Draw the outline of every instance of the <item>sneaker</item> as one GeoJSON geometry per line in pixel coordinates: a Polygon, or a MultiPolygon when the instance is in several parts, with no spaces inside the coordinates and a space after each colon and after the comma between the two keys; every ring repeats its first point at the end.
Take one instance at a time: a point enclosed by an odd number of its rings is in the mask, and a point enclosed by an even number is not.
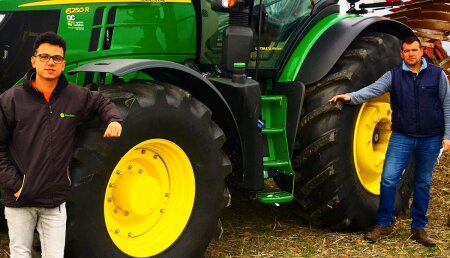
{"type": "Polygon", "coordinates": [[[425,230],[423,229],[415,229],[413,228],[411,229],[412,239],[416,241],[424,246],[429,247],[435,247],[436,245],[436,241],[428,236],[425,230]]]}
{"type": "Polygon", "coordinates": [[[389,235],[393,232],[393,227],[391,226],[379,226],[377,225],[368,232],[366,233],[364,238],[367,242],[372,243],[374,243],[378,241],[382,238],[389,235]]]}

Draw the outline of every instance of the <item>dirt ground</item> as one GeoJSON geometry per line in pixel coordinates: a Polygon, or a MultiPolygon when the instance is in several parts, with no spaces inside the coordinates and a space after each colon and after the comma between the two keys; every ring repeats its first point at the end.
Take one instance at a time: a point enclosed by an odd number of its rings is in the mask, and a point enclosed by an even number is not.
{"type": "Polygon", "coordinates": [[[0,258],[5,258],[9,257],[9,247],[8,249],[9,240],[6,232],[0,232],[0,258]]]}
{"type": "MultiPolygon", "coordinates": [[[[428,214],[429,222],[427,229],[430,235],[440,241],[436,248],[425,248],[410,239],[409,229],[410,221],[408,213],[400,215],[397,219],[394,234],[376,244],[369,244],[364,241],[362,232],[336,232],[312,227],[306,222],[301,220],[292,213],[292,207],[287,204],[277,207],[273,205],[265,205],[250,199],[244,194],[233,196],[232,205],[224,211],[222,218],[224,232],[221,239],[212,242],[206,252],[206,258],[235,258],[248,257],[263,258],[324,257],[450,257],[450,214],[450,154],[444,154],[436,168],[433,180],[431,192],[432,197],[428,214]]],[[[6,232],[0,232],[0,258],[8,257],[8,238],[6,232]]]]}
{"type": "Polygon", "coordinates": [[[410,224],[409,211],[404,214],[400,214],[397,219],[394,232],[387,238],[375,244],[369,244],[363,240],[363,232],[336,232],[312,227],[306,222],[292,214],[292,207],[286,204],[279,207],[261,204],[244,197],[240,200],[235,196],[230,207],[225,210],[222,219],[224,230],[222,238],[211,243],[206,253],[208,258],[231,257],[285,258],[300,257],[450,257],[450,154],[444,154],[434,173],[431,192],[431,200],[428,213],[429,223],[427,227],[428,234],[439,241],[436,248],[426,248],[416,243],[410,239],[410,224]]]}

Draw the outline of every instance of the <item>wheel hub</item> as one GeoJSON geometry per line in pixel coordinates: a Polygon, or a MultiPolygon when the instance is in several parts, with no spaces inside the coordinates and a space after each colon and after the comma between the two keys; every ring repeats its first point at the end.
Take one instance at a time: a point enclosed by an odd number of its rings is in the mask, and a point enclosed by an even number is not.
{"type": "Polygon", "coordinates": [[[361,184],[366,190],[375,195],[379,195],[379,191],[382,170],[389,140],[391,133],[391,112],[388,95],[384,96],[373,100],[362,105],[355,127],[353,146],[354,160],[357,174],[361,184]]]}
{"type": "Polygon", "coordinates": [[[153,177],[146,175],[142,175],[142,173],[135,175],[137,173],[127,172],[116,179],[112,194],[114,204],[119,208],[127,212],[141,216],[146,216],[156,208],[158,198],[153,198],[161,195],[161,188],[157,180],[153,177]]]}
{"type": "Polygon", "coordinates": [[[140,257],[154,256],[165,250],[176,241],[186,226],[191,214],[195,197],[195,180],[192,166],[185,152],[175,143],[161,139],[153,139],[141,143],[130,149],[121,159],[112,172],[105,192],[104,213],[107,230],[113,242],[118,248],[129,256],[140,257]]]}

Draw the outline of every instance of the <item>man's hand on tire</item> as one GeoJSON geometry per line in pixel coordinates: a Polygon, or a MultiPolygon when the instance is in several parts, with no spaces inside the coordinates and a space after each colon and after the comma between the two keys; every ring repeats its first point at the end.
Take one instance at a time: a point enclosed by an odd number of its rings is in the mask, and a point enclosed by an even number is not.
{"type": "Polygon", "coordinates": [[[350,102],[351,98],[351,97],[345,94],[340,94],[342,95],[337,95],[333,97],[329,100],[330,103],[334,103],[340,100],[344,102],[345,103],[346,103],[350,102]]]}
{"type": "Polygon", "coordinates": [[[446,139],[445,138],[442,142],[442,147],[444,152],[446,152],[450,151],[450,140],[446,139]]]}
{"type": "Polygon", "coordinates": [[[122,129],[122,127],[120,123],[116,122],[111,122],[108,126],[104,134],[104,138],[119,137],[120,137],[122,129]]]}

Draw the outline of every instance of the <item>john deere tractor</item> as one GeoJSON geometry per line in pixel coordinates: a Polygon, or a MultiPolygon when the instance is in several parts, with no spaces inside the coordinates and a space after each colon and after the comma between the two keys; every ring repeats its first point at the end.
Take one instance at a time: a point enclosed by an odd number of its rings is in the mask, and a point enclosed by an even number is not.
{"type": "MultiPolygon", "coordinates": [[[[400,39],[414,34],[407,26],[399,22],[380,17],[362,17],[352,1],[349,14],[341,14],[336,0],[4,0],[0,3],[0,87],[2,91],[19,83],[30,64],[33,42],[39,33],[53,30],[68,41],[66,73],[69,80],[93,91],[99,91],[114,101],[123,116],[123,136],[115,140],[102,139],[103,126],[97,121],[90,121],[80,126],[71,167],[72,190],[67,204],[68,213],[66,256],[74,257],[201,257],[212,238],[221,235],[220,212],[231,203],[230,188],[245,189],[263,203],[274,204],[292,202],[313,225],[361,230],[373,224],[378,203],[380,176],[390,133],[391,113],[388,94],[358,106],[327,103],[333,95],[357,90],[371,83],[386,71],[399,63],[400,39]],[[265,179],[273,178],[280,189],[274,193],[265,190],[265,179]]],[[[406,209],[411,192],[412,173],[406,169],[400,182],[396,207],[397,212],[406,209]]]]}

